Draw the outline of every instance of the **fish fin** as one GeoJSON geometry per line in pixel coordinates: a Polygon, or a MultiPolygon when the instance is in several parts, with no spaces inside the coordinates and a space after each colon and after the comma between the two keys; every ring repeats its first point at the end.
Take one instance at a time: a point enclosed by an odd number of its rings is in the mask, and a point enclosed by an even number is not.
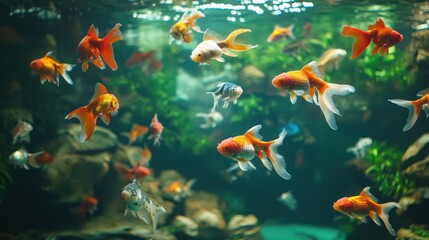
{"type": "Polygon", "coordinates": [[[368,33],[364,31],[347,25],[343,25],[341,32],[342,36],[345,36],[352,37],[355,39],[352,46],[352,53],[350,59],[353,59],[357,57],[367,48],[370,43],[371,40],[368,33]]]}
{"type": "Polygon", "coordinates": [[[251,169],[257,170],[256,169],[256,167],[249,161],[248,161],[242,160],[244,161],[238,161],[238,164],[241,170],[243,171],[247,171],[251,169]]]}
{"type": "Polygon", "coordinates": [[[108,114],[102,114],[101,117],[102,121],[107,125],[109,125],[110,121],[110,115],[108,114]]]}
{"type": "Polygon", "coordinates": [[[417,105],[418,104],[414,101],[410,101],[399,99],[391,99],[387,101],[389,101],[397,105],[408,109],[409,113],[408,112],[408,117],[406,121],[406,125],[404,126],[403,131],[407,131],[411,129],[414,125],[417,120],[421,110],[421,107],[417,105]]]}
{"type": "Polygon", "coordinates": [[[429,88],[425,88],[427,89],[422,90],[417,93],[417,96],[420,97],[424,96],[425,94],[429,94],[429,88]]]}
{"type": "Polygon", "coordinates": [[[27,163],[34,168],[39,168],[42,166],[37,162],[36,158],[42,154],[46,152],[44,151],[40,151],[40,152],[29,154],[28,162],[27,163]]]}
{"type": "Polygon", "coordinates": [[[195,25],[195,23],[198,18],[205,17],[205,16],[202,12],[195,10],[196,11],[192,12],[188,19],[189,26],[195,31],[200,33],[204,33],[200,28],[200,27],[195,25]]]}
{"type": "Polygon", "coordinates": [[[235,42],[235,38],[239,35],[246,32],[251,32],[251,30],[249,29],[237,29],[230,33],[226,39],[223,41],[225,42],[227,46],[226,47],[232,50],[237,51],[244,51],[252,49],[258,47],[258,45],[252,45],[240,44],[235,42]]]}
{"type": "Polygon", "coordinates": [[[316,88],[314,86],[310,86],[309,90],[309,94],[311,97],[314,103],[319,106],[318,96],[317,98],[316,93],[316,88]]]}
{"type": "Polygon", "coordinates": [[[313,103],[312,97],[308,94],[304,94],[303,97],[307,102],[312,103],[313,103]]]}
{"type": "Polygon", "coordinates": [[[355,218],[363,223],[367,223],[367,221],[366,217],[355,217],[355,218]]]}
{"type": "Polygon", "coordinates": [[[223,54],[230,57],[237,57],[237,53],[236,55],[234,52],[227,48],[223,48],[221,49],[223,54]]]}
{"type": "Polygon", "coordinates": [[[154,234],[157,227],[158,220],[161,215],[166,213],[166,210],[160,205],[147,198],[145,202],[145,207],[150,215],[152,221],[151,221],[153,229],[153,232],[154,234]]]}
{"type": "Polygon", "coordinates": [[[130,212],[128,208],[126,208],[124,212],[124,216],[127,216],[129,212],[130,212]]]}
{"type": "Polygon", "coordinates": [[[279,136],[276,140],[270,142],[266,149],[265,148],[265,153],[268,158],[271,162],[274,167],[274,169],[279,176],[286,180],[287,180],[291,179],[291,175],[286,171],[286,164],[283,156],[278,153],[277,148],[283,144],[283,141],[287,133],[285,129],[283,129],[279,136]]]}
{"type": "Polygon", "coordinates": [[[429,105],[428,104],[424,104],[422,107],[422,108],[424,111],[426,115],[426,118],[429,118],[429,105]]]}
{"type": "Polygon", "coordinates": [[[229,101],[227,101],[229,98],[230,97],[224,99],[224,103],[222,107],[223,108],[227,108],[229,105],[229,101]]]}
{"type": "Polygon", "coordinates": [[[388,54],[389,50],[388,51],[388,47],[381,47],[380,50],[380,55],[383,55],[388,54]]]}
{"type": "Polygon", "coordinates": [[[291,39],[296,40],[296,38],[294,34],[293,35],[294,24],[291,24],[287,29],[289,30],[287,35],[291,38],[291,39]]]}
{"type": "Polygon", "coordinates": [[[354,86],[342,84],[326,83],[326,88],[322,87],[319,91],[319,101],[320,107],[323,113],[328,124],[333,130],[337,130],[337,127],[333,113],[338,115],[341,116],[338,109],[336,108],[332,98],[333,95],[339,95],[344,96],[354,92],[355,90],[354,86]]]}
{"type": "Polygon", "coordinates": [[[366,187],[360,192],[359,196],[366,198],[368,198],[373,201],[377,203],[378,201],[378,199],[370,193],[370,187],[366,187]]]}
{"type": "Polygon", "coordinates": [[[401,208],[399,204],[396,202],[390,202],[382,204],[381,203],[380,209],[381,210],[377,213],[384,223],[387,229],[392,236],[396,236],[396,232],[395,231],[389,222],[389,216],[388,214],[391,209],[396,208],[400,209],[401,208]]]}
{"type": "Polygon", "coordinates": [[[221,35],[214,31],[210,29],[206,29],[206,31],[204,33],[203,37],[203,41],[212,40],[216,42],[219,42],[223,40],[221,39],[224,39],[221,35]]]}
{"type": "Polygon", "coordinates": [[[213,96],[214,100],[213,108],[212,108],[211,112],[214,112],[216,107],[217,107],[219,100],[221,97],[221,95],[216,95],[215,92],[207,92],[207,94],[211,94],[213,96]]]}
{"type": "Polygon", "coordinates": [[[375,211],[371,211],[369,214],[369,216],[373,221],[375,223],[379,226],[381,226],[381,224],[380,220],[377,215],[375,211]]]}
{"type": "Polygon", "coordinates": [[[244,135],[245,136],[249,136],[254,137],[260,140],[262,140],[262,136],[259,134],[259,130],[263,127],[260,124],[258,125],[256,125],[249,129],[244,135]]]}
{"type": "Polygon", "coordinates": [[[148,224],[152,223],[150,222],[150,218],[149,213],[145,210],[147,209],[143,209],[143,210],[137,212],[137,216],[147,224],[148,224]]]}
{"type": "Polygon", "coordinates": [[[385,28],[385,26],[384,21],[380,18],[379,17],[373,25],[369,25],[368,28],[368,30],[373,30],[379,28],[385,28]]]}
{"type": "Polygon", "coordinates": [[[92,102],[94,100],[98,97],[105,94],[108,94],[108,92],[106,88],[103,84],[99,83],[96,83],[94,94],[91,99],[90,102],[92,102]]]}
{"type": "Polygon", "coordinates": [[[47,57],[56,61],[57,62],[59,62],[58,59],[57,60],[53,54],[53,51],[50,51],[46,53],[45,57],[47,57]]]}
{"type": "Polygon", "coordinates": [[[381,53],[380,47],[376,46],[372,49],[371,54],[372,55],[374,55],[380,50],[381,53]]]}
{"type": "Polygon", "coordinates": [[[301,96],[306,92],[303,90],[292,90],[296,95],[301,96]]]}
{"type": "Polygon", "coordinates": [[[216,61],[224,63],[225,61],[226,60],[222,57],[217,57],[219,58],[214,58],[216,61]]]}
{"type": "Polygon", "coordinates": [[[273,167],[270,161],[268,160],[263,152],[264,151],[258,151],[257,150],[256,155],[262,162],[265,167],[266,168],[271,171],[272,171],[273,167]]]}
{"type": "Polygon", "coordinates": [[[88,110],[86,106],[83,106],[69,113],[65,118],[68,119],[75,117],[79,119],[81,123],[81,131],[80,142],[82,143],[90,139],[92,135],[95,128],[96,122],[96,118],[94,118],[93,114],[88,110]]]}
{"type": "Polygon", "coordinates": [[[292,93],[290,93],[290,100],[292,104],[295,104],[297,100],[297,98],[296,94],[292,93]]]}
{"type": "Polygon", "coordinates": [[[122,34],[119,28],[123,25],[117,23],[112,29],[102,40],[102,44],[100,48],[100,52],[102,56],[104,61],[113,71],[117,71],[117,64],[115,60],[114,55],[112,44],[113,43],[117,41],[122,40],[123,38],[122,34]]]}
{"type": "Polygon", "coordinates": [[[73,85],[73,81],[72,80],[69,76],[67,72],[72,70],[75,65],[73,64],[59,64],[58,70],[61,75],[66,81],[68,83],[71,85],[73,85]]]}
{"type": "MultiPolygon", "coordinates": [[[[96,58],[95,60],[91,61],[94,65],[98,67],[102,70],[106,69],[105,68],[105,65],[103,61],[100,57],[96,58]]],[[[86,65],[86,68],[88,68],[88,65],[86,65]]],[[[82,69],[84,66],[85,65],[82,65],[82,69]]]]}
{"type": "Polygon", "coordinates": [[[93,36],[98,37],[99,32],[97,28],[95,28],[95,27],[92,23],[87,33],[87,36],[93,36]]]}
{"type": "Polygon", "coordinates": [[[88,67],[88,62],[83,62],[82,65],[82,71],[85,72],[87,71],[88,67]]]}
{"type": "Polygon", "coordinates": [[[44,84],[46,82],[47,78],[47,76],[46,75],[42,75],[41,74],[40,79],[41,84],[44,84]]]}
{"type": "Polygon", "coordinates": [[[317,64],[316,61],[311,61],[311,62],[305,65],[301,70],[301,71],[305,71],[304,72],[316,75],[318,78],[322,78],[322,74],[320,72],[317,64]]]}
{"type": "Polygon", "coordinates": [[[44,78],[50,83],[57,84],[57,82],[53,77],[53,75],[44,75],[44,78]]]}

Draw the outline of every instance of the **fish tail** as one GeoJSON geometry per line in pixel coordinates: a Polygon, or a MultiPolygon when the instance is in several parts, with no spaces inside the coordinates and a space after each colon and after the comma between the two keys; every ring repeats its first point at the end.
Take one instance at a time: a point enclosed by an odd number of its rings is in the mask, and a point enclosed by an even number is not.
{"type": "Polygon", "coordinates": [[[115,60],[114,55],[112,44],[113,43],[115,42],[123,39],[121,31],[119,29],[122,25],[118,23],[112,28],[112,29],[102,40],[102,44],[100,48],[100,52],[105,62],[113,71],[117,70],[117,64],[115,60]]]}
{"type": "Polygon", "coordinates": [[[352,46],[352,54],[350,58],[351,59],[353,59],[357,57],[367,48],[370,43],[371,40],[368,33],[364,31],[347,25],[343,25],[341,32],[342,36],[352,37],[355,39],[352,46]]]}
{"type": "Polygon", "coordinates": [[[283,141],[287,133],[285,129],[283,129],[279,136],[276,140],[270,142],[266,149],[265,148],[265,153],[268,158],[271,162],[277,174],[284,179],[288,180],[291,179],[291,175],[286,171],[286,164],[283,156],[278,153],[277,148],[283,144],[283,141]]]}
{"type": "Polygon", "coordinates": [[[251,32],[251,30],[249,29],[237,29],[229,34],[229,35],[225,40],[227,46],[226,47],[232,50],[237,51],[244,51],[252,49],[258,47],[258,45],[252,45],[240,44],[235,42],[235,38],[239,35],[246,32],[251,32]]]}
{"type": "Polygon", "coordinates": [[[384,223],[387,229],[392,236],[396,236],[396,233],[389,221],[389,217],[388,213],[389,213],[391,209],[396,208],[400,209],[401,208],[399,204],[396,202],[390,202],[382,204],[381,203],[379,211],[377,213],[384,223]]]}
{"type": "Polygon", "coordinates": [[[188,21],[190,27],[195,31],[200,33],[204,33],[205,32],[201,31],[200,27],[195,25],[195,23],[198,18],[205,17],[205,15],[201,12],[196,10],[189,16],[188,21]]]}
{"type": "Polygon", "coordinates": [[[166,210],[160,205],[147,198],[145,202],[145,207],[148,211],[150,213],[151,219],[150,219],[151,221],[153,234],[155,234],[155,231],[157,227],[158,220],[161,215],[166,213],[166,210]]]}
{"type": "Polygon", "coordinates": [[[328,124],[333,130],[337,130],[337,125],[335,119],[334,114],[341,116],[332,99],[332,95],[339,95],[344,96],[354,92],[355,88],[350,85],[330,83],[325,83],[327,84],[318,89],[319,97],[319,104],[321,109],[328,124]]]}
{"type": "Polygon", "coordinates": [[[296,38],[294,34],[293,35],[294,24],[292,24],[288,27],[288,31],[289,30],[287,35],[292,39],[295,40],[296,38]]]}
{"type": "Polygon", "coordinates": [[[207,92],[207,94],[209,94],[213,96],[214,100],[214,104],[212,110],[211,108],[211,112],[214,112],[216,107],[217,107],[219,101],[221,97],[221,95],[216,95],[216,93],[214,92],[207,92]]]}
{"type": "Polygon", "coordinates": [[[59,72],[61,75],[66,81],[68,83],[71,85],[73,85],[73,81],[72,80],[68,74],[67,72],[72,70],[75,65],[73,64],[60,64],[59,67],[59,72]]]}
{"type": "Polygon", "coordinates": [[[96,123],[96,119],[93,115],[91,111],[89,111],[87,107],[83,106],[69,113],[65,118],[66,119],[70,119],[74,117],[78,118],[81,123],[81,131],[80,142],[82,143],[90,139],[92,135],[95,128],[96,123]]]}
{"type": "Polygon", "coordinates": [[[419,115],[421,111],[421,107],[417,101],[410,101],[399,99],[390,99],[392,100],[387,100],[397,105],[408,109],[409,112],[408,117],[406,121],[406,125],[404,126],[403,131],[407,131],[411,129],[417,120],[419,115]]]}
{"type": "Polygon", "coordinates": [[[37,157],[38,157],[42,154],[46,152],[44,151],[39,152],[30,154],[29,153],[28,163],[27,161],[28,165],[29,165],[34,168],[40,168],[41,165],[37,162],[37,157]]]}

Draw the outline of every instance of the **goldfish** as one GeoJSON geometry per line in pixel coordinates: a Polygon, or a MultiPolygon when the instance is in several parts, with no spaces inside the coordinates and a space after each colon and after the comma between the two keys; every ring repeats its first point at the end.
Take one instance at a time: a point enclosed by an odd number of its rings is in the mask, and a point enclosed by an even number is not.
{"type": "Polygon", "coordinates": [[[195,184],[196,180],[197,179],[192,179],[183,184],[179,181],[175,181],[170,184],[166,187],[166,196],[178,202],[185,198],[192,195],[191,187],[195,184]]]}
{"type": "Polygon", "coordinates": [[[139,164],[138,164],[134,167],[130,169],[129,169],[118,164],[118,165],[115,166],[117,170],[121,171],[122,172],[125,174],[125,179],[128,181],[132,179],[138,179],[146,177],[150,175],[150,171],[149,168],[146,167],[139,164]]]}
{"type": "Polygon", "coordinates": [[[246,51],[258,47],[258,45],[252,45],[240,44],[235,42],[235,38],[239,35],[246,32],[251,32],[251,29],[238,29],[231,32],[227,38],[223,40],[221,36],[217,33],[209,29],[204,32],[203,41],[193,50],[190,57],[193,61],[201,64],[213,59],[219,62],[226,62],[222,56],[224,54],[230,57],[235,57],[237,56],[235,52],[246,51]]]}
{"type": "Polygon", "coordinates": [[[382,54],[388,54],[388,48],[395,45],[403,40],[403,36],[398,32],[390,28],[386,27],[382,19],[378,18],[374,24],[368,26],[368,31],[364,31],[347,25],[343,25],[341,32],[342,36],[351,37],[355,39],[353,43],[352,50],[351,60],[359,56],[369,45],[372,41],[375,45],[371,52],[371,56],[379,52],[381,56],[382,54]]]}
{"type": "Polygon", "coordinates": [[[316,61],[312,61],[300,70],[285,72],[278,75],[272,80],[272,85],[276,88],[290,94],[290,99],[293,105],[296,101],[298,96],[302,96],[307,101],[311,103],[313,102],[320,107],[328,124],[334,131],[338,128],[335,120],[334,114],[341,116],[338,109],[335,106],[332,99],[332,95],[339,95],[343,96],[354,92],[355,90],[353,86],[342,84],[329,83],[323,80],[321,74],[318,69],[316,61]],[[318,96],[315,95],[317,90],[318,96]]]}
{"type": "Polygon", "coordinates": [[[216,111],[211,111],[208,113],[198,113],[197,112],[196,117],[200,117],[204,119],[205,122],[202,124],[200,124],[200,128],[205,128],[203,129],[210,128],[214,128],[223,121],[223,117],[222,114],[216,111]]]}
{"type": "Polygon", "coordinates": [[[78,108],[68,114],[64,119],[70,119],[74,117],[78,118],[81,124],[81,131],[80,142],[82,143],[89,140],[91,137],[95,128],[97,118],[100,116],[102,120],[107,126],[110,122],[110,114],[113,116],[117,114],[119,107],[119,103],[117,99],[114,95],[109,93],[103,84],[97,83],[95,87],[95,92],[88,105],[78,108]]]}
{"type": "Polygon", "coordinates": [[[149,128],[150,130],[151,135],[147,138],[149,139],[153,139],[154,142],[153,143],[155,146],[160,145],[161,135],[163,131],[163,125],[158,121],[157,114],[155,114],[152,120],[149,128]]]}
{"type": "Polygon", "coordinates": [[[96,29],[94,25],[91,25],[86,36],[82,39],[78,46],[79,57],[77,61],[82,64],[82,71],[85,72],[88,68],[88,62],[90,62],[101,69],[105,69],[105,62],[113,71],[117,71],[117,64],[115,60],[114,55],[112,43],[123,39],[121,31],[118,29],[123,25],[117,23],[107,35],[103,38],[98,38],[98,29],[96,29]]]}
{"type": "Polygon", "coordinates": [[[12,144],[15,144],[22,141],[26,141],[28,143],[30,142],[30,138],[29,133],[33,130],[33,126],[29,123],[20,119],[19,119],[16,125],[12,131],[12,134],[13,140],[12,144]]]}
{"type": "Polygon", "coordinates": [[[135,178],[131,183],[127,184],[123,189],[121,193],[122,199],[126,203],[126,208],[124,213],[125,217],[129,212],[135,217],[137,217],[144,221],[147,224],[152,224],[152,231],[154,234],[157,227],[159,216],[166,213],[165,209],[160,205],[156,203],[149,199],[143,191],[139,182],[135,178]]]}
{"type": "Polygon", "coordinates": [[[198,32],[203,33],[199,27],[195,25],[195,22],[198,18],[205,17],[205,16],[202,12],[195,10],[189,15],[188,16],[188,12],[185,12],[179,22],[175,23],[170,29],[169,44],[173,43],[173,39],[174,39],[182,41],[186,43],[190,43],[192,40],[192,33],[189,28],[191,28],[195,31],[198,32]]]}
{"type": "Polygon", "coordinates": [[[94,214],[94,212],[98,210],[97,205],[98,207],[98,199],[93,197],[86,197],[81,201],[80,205],[72,209],[71,210],[72,213],[78,216],[80,221],[83,222],[85,218],[85,217],[88,213],[90,214],[94,214]]]}
{"type": "Polygon", "coordinates": [[[346,55],[347,51],[343,49],[337,49],[331,48],[324,52],[323,54],[317,62],[318,63],[318,67],[321,72],[323,72],[326,67],[335,67],[335,69],[338,69],[340,63],[346,55]]]}
{"type": "Polygon", "coordinates": [[[297,208],[297,201],[292,192],[293,191],[289,191],[281,194],[282,195],[278,198],[278,202],[279,201],[285,205],[291,210],[295,211],[297,208]]]}
{"type": "Polygon", "coordinates": [[[365,156],[369,148],[373,142],[371,138],[367,137],[365,138],[360,138],[356,144],[355,145],[355,146],[347,148],[346,152],[352,152],[358,160],[359,159],[363,159],[365,156]]]}
{"type": "Polygon", "coordinates": [[[30,170],[30,166],[34,168],[39,168],[40,164],[36,162],[35,158],[39,157],[40,156],[45,152],[43,151],[35,153],[30,153],[28,152],[23,148],[20,149],[14,152],[9,155],[9,162],[10,164],[15,166],[16,167],[25,168],[23,169],[30,170]]]}
{"type": "Polygon", "coordinates": [[[142,165],[148,165],[150,160],[151,160],[151,152],[147,145],[146,146],[146,143],[144,148],[140,153],[140,159],[139,163],[142,165]]]}
{"type": "Polygon", "coordinates": [[[130,145],[135,142],[137,138],[141,139],[148,131],[148,127],[141,125],[137,124],[133,124],[131,131],[128,133],[121,133],[125,136],[129,137],[129,140],[128,145],[130,145]]]}
{"type": "Polygon", "coordinates": [[[387,100],[397,105],[408,109],[408,117],[406,121],[406,123],[403,129],[403,131],[407,131],[411,129],[414,125],[418,118],[421,111],[422,109],[425,113],[427,118],[429,117],[429,88],[427,88],[417,93],[417,97],[421,97],[413,101],[404,100],[400,99],[393,99],[387,100]]]}
{"type": "Polygon", "coordinates": [[[312,25],[310,22],[306,22],[303,26],[304,37],[306,38],[310,38],[311,37],[311,33],[312,25]]]}
{"type": "Polygon", "coordinates": [[[296,38],[293,33],[294,24],[291,24],[290,26],[286,28],[278,26],[278,25],[275,26],[273,32],[268,36],[267,41],[268,42],[278,41],[279,40],[286,37],[287,36],[292,39],[295,40],[296,38]]]}
{"type": "Polygon", "coordinates": [[[72,70],[75,65],[73,64],[61,63],[53,57],[53,51],[49,51],[44,57],[34,60],[30,64],[30,68],[39,73],[40,75],[40,80],[43,85],[46,80],[50,83],[57,84],[59,87],[59,74],[71,85],[73,85],[73,81],[69,76],[67,72],[72,70]]]}
{"type": "Polygon", "coordinates": [[[222,99],[224,103],[222,108],[227,108],[230,102],[234,103],[232,104],[237,104],[237,100],[241,95],[243,93],[243,89],[238,85],[232,83],[226,82],[218,82],[216,86],[218,89],[213,92],[207,92],[207,94],[211,94],[213,96],[214,100],[214,105],[212,109],[212,113],[213,112],[218,104],[219,100],[222,99]]]}
{"type": "Polygon", "coordinates": [[[260,125],[256,125],[248,130],[244,135],[234,137],[223,140],[217,147],[218,152],[224,156],[232,159],[238,162],[238,164],[241,170],[246,171],[257,168],[250,162],[256,156],[260,159],[265,167],[266,168],[271,171],[273,167],[278,175],[284,179],[288,180],[292,177],[286,170],[286,165],[284,159],[284,157],[277,152],[277,147],[282,145],[284,139],[287,133],[284,128],[277,139],[268,142],[260,140],[263,137],[258,133],[262,126],[260,125]]]}
{"type": "Polygon", "coordinates": [[[135,52],[128,58],[124,64],[127,67],[131,67],[140,63],[142,63],[146,61],[149,61],[154,58],[155,51],[150,51],[146,52],[135,52]]]}
{"type": "Polygon", "coordinates": [[[382,204],[377,203],[378,200],[370,193],[370,187],[365,187],[358,196],[344,197],[338,200],[333,204],[333,208],[338,211],[350,217],[351,218],[355,218],[365,223],[367,222],[365,217],[368,216],[379,226],[381,225],[380,221],[378,217],[380,217],[384,223],[390,234],[394,236],[397,234],[389,222],[389,216],[388,214],[391,209],[396,208],[400,209],[401,208],[399,204],[395,202],[390,202],[382,204]]]}

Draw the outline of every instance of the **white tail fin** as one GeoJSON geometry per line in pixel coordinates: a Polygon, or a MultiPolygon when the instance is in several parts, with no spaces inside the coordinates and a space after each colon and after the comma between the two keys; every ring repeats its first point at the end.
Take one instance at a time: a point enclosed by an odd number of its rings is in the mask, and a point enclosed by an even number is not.
{"type": "Polygon", "coordinates": [[[337,127],[335,119],[334,114],[341,116],[338,109],[336,108],[332,98],[333,95],[339,95],[344,96],[349,94],[355,92],[354,86],[348,85],[337,84],[331,83],[327,83],[327,87],[323,92],[319,92],[319,98],[318,96],[320,106],[323,113],[328,124],[333,130],[337,130],[337,127]]]}
{"type": "MultiPolygon", "coordinates": [[[[67,72],[72,70],[75,65],[73,64],[62,64],[62,65],[59,70],[59,71],[62,76],[66,81],[68,83],[71,85],[73,85],[73,81],[72,80],[68,74],[67,72]]],[[[59,85],[59,80],[58,83],[59,85]]]]}
{"type": "Polygon", "coordinates": [[[288,180],[291,179],[291,175],[286,171],[286,166],[285,161],[283,156],[278,153],[277,148],[277,147],[282,145],[284,139],[287,134],[286,130],[284,129],[283,129],[278,138],[271,143],[266,151],[266,155],[271,161],[277,174],[284,179],[288,180]]]}
{"type": "Polygon", "coordinates": [[[390,100],[387,100],[397,105],[408,109],[409,112],[406,124],[403,129],[403,131],[407,131],[411,129],[415,123],[420,113],[420,108],[413,103],[413,101],[409,101],[400,99],[394,99],[390,100]]]}
{"type": "Polygon", "coordinates": [[[396,232],[395,231],[389,222],[389,216],[388,214],[391,209],[396,208],[401,208],[399,204],[395,202],[387,202],[389,203],[381,204],[381,212],[379,213],[379,217],[381,218],[385,225],[391,235],[396,236],[396,232]]]}

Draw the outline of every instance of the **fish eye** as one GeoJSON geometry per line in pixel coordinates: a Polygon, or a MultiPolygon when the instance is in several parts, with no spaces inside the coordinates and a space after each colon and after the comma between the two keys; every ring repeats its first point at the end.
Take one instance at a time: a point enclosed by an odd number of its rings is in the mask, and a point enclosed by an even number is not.
{"type": "Polygon", "coordinates": [[[227,150],[229,148],[225,146],[224,149],[225,150],[227,150]]]}
{"type": "Polygon", "coordinates": [[[198,54],[199,57],[201,57],[201,54],[198,54]]]}
{"type": "Polygon", "coordinates": [[[132,195],[134,198],[136,195],[136,193],[133,192],[132,195]]]}

